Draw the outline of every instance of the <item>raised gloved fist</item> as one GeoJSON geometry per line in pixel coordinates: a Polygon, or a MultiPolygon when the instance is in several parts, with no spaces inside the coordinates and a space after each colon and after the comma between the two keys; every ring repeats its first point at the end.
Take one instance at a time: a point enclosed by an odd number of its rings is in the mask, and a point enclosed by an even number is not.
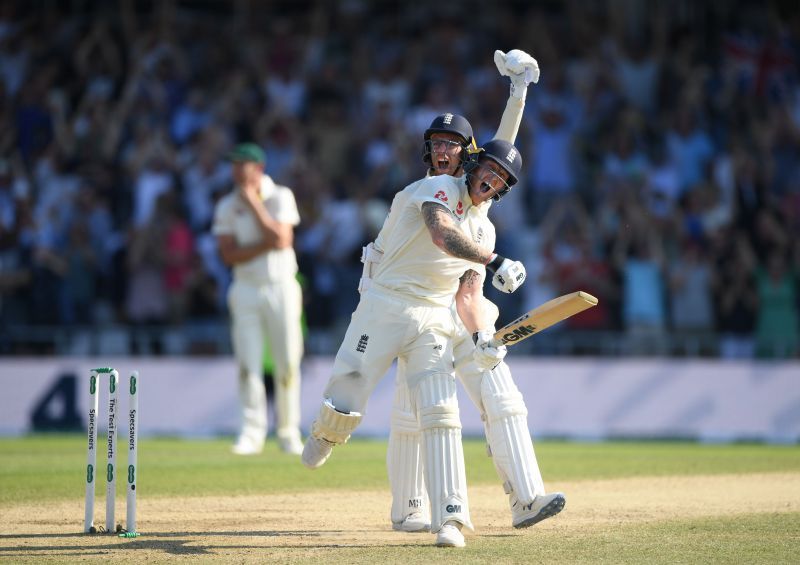
{"type": "Polygon", "coordinates": [[[485,370],[492,370],[503,360],[507,353],[507,349],[505,345],[496,346],[492,344],[493,330],[481,330],[472,335],[475,343],[475,349],[473,353],[473,358],[476,364],[481,368],[485,370]]]}
{"type": "Polygon", "coordinates": [[[492,282],[493,286],[502,292],[507,293],[512,293],[522,286],[526,279],[527,274],[524,266],[521,262],[510,260],[496,254],[487,266],[487,270],[493,273],[492,282]]]}
{"type": "Polygon", "coordinates": [[[511,96],[524,100],[528,84],[532,82],[537,83],[540,76],[540,70],[537,61],[529,54],[521,50],[516,49],[505,53],[499,50],[495,50],[494,59],[495,63],[501,76],[508,76],[511,81],[511,96]]]}
{"type": "Polygon", "coordinates": [[[540,76],[540,71],[538,63],[529,53],[516,49],[508,52],[505,56],[505,64],[510,76],[511,75],[525,74],[526,84],[532,82],[537,84],[540,76]]]}

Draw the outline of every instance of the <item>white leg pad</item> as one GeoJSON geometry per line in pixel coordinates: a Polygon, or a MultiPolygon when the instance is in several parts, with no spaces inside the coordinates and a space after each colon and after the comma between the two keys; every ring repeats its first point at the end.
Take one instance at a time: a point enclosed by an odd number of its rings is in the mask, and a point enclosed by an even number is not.
{"type": "Polygon", "coordinates": [[[430,501],[431,511],[431,533],[437,533],[446,521],[456,521],[473,530],[469,512],[460,420],[456,395],[455,379],[453,375],[435,374],[423,377],[412,392],[417,411],[423,438],[423,462],[425,482],[430,501]]]}
{"type": "Polygon", "coordinates": [[[501,362],[494,370],[485,372],[481,385],[481,392],[486,414],[487,437],[493,459],[503,479],[509,482],[511,489],[523,504],[530,504],[536,496],[545,494],[542,477],[534,451],[531,437],[527,422],[527,411],[521,394],[514,383],[507,365],[501,362]]]}
{"type": "Polygon", "coordinates": [[[405,378],[399,373],[403,370],[398,366],[398,380],[396,384],[387,454],[387,468],[392,496],[391,519],[393,524],[400,525],[411,513],[422,513],[426,520],[429,514],[427,495],[425,488],[422,461],[420,428],[414,412],[405,378]]]}
{"type": "Polygon", "coordinates": [[[363,416],[358,412],[344,413],[337,410],[329,399],[325,399],[321,407],[317,418],[314,422],[312,426],[311,436],[317,439],[322,439],[333,445],[338,445],[346,443],[352,432],[358,426],[363,416]]]}

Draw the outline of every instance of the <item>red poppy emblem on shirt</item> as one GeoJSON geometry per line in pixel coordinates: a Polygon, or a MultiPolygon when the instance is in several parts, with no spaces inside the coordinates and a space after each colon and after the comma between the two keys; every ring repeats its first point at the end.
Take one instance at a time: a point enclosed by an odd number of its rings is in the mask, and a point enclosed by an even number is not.
{"type": "Polygon", "coordinates": [[[444,202],[448,202],[448,199],[445,192],[440,190],[435,194],[434,198],[438,199],[444,202]]]}
{"type": "Polygon", "coordinates": [[[456,211],[455,209],[457,215],[462,215],[463,213],[463,206],[461,201],[459,201],[456,207],[456,211]]]}

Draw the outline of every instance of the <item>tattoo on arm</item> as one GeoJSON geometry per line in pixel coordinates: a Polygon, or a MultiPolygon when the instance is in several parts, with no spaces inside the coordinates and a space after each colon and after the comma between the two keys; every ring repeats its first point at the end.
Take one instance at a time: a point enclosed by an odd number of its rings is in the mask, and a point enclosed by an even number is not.
{"type": "Polygon", "coordinates": [[[486,264],[490,258],[491,252],[478,245],[471,240],[457,227],[449,209],[443,205],[431,202],[424,202],[421,209],[423,217],[426,225],[431,234],[434,243],[449,255],[481,264],[486,264]]]}
{"type": "Polygon", "coordinates": [[[479,273],[473,270],[468,270],[459,278],[460,285],[469,288],[471,288],[476,285],[480,285],[482,289],[482,284],[481,277],[479,273]]]}

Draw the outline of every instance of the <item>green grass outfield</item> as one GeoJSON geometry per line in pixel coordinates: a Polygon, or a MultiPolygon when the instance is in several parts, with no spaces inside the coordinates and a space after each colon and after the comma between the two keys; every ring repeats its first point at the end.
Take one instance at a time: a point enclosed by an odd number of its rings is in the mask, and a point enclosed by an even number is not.
{"type": "MultiPolygon", "coordinates": [[[[208,440],[144,439],[139,447],[140,487],[149,496],[188,496],[266,494],[317,489],[357,489],[388,488],[385,463],[386,441],[353,440],[326,464],[326,474],[307,472],[297,466],[297,459],[280,453],[272,441],[268,443],[262,457],[240,457],[229,454],[231,439],[208,440]]],[[[708,445],[678,442],[628,442],[584,443],[541,441],[535,447],[543,477],[548,481],[594,480],[645,476],[696,475],[774,472],[800,472],[800,446],[733,444],[708,445]]],[[[82,495],[86,456],[84,435],[37,435],[24,438],[0,438],[0,507],[11,503],[69,499],[82,495]]],[[[481,440],[466,439],[464,445],[469,484],[498,484],[497,476],[481,440]]],[[[97,462],[102,465],[105,460],[102,449],[97,462]]],[[[125,462],[125,454],[121,452],[118,464],[125,462]]]]}
{"type": "MultiPolygon", "coordinates": [[[[760,513],[757,507],[748,512],[707,518],[675,519],[637,524],[626,523],[615,529],[576,528],[538,531],[536,536],[470,536],[468,548],[456,554],[414,544],[386,547],[340,547],[326,556],[326,562],[409,562],[414,561],[522,563],[553,562],[576,563],[695,563],[800,563],[800,513],[795,511],[760,513]]],[[[229,454],[230,439],[204,440],[148,439],[140,441],[140,497],[187,497],[277,494],[308,491],[388,489],[385,465],[386,441],[353,440],[328,462],[325,473],[309,472],[298,465],[297,458],[281,454],[273,442],[269,442],[262,456],[245,458],[229,454]]],[[[589,443],[541,441],[536,444],[537,456],[547,484],[641,477],[669,477],[741,475],[741,489],[747,489],[750,477],[759,474],[800,473],[800,446],[741,444],[710,445],[680,442],[623,442],[589,443]]],[[[22,438],[0,438],[0,530],[3,524],[3,510],[17,505],[75,500],[83,503],[86,452],[84,435],[40,435],[22,438]]],[[[469,485],[498,485],[498,478],[480,440],[464,440],[469,485]]],[[[3,536],[0,531],[0,561],[4,560],[3,536]]],[[[118,485],[118,498],[124,498],[123,485],[118,485]]]]}

